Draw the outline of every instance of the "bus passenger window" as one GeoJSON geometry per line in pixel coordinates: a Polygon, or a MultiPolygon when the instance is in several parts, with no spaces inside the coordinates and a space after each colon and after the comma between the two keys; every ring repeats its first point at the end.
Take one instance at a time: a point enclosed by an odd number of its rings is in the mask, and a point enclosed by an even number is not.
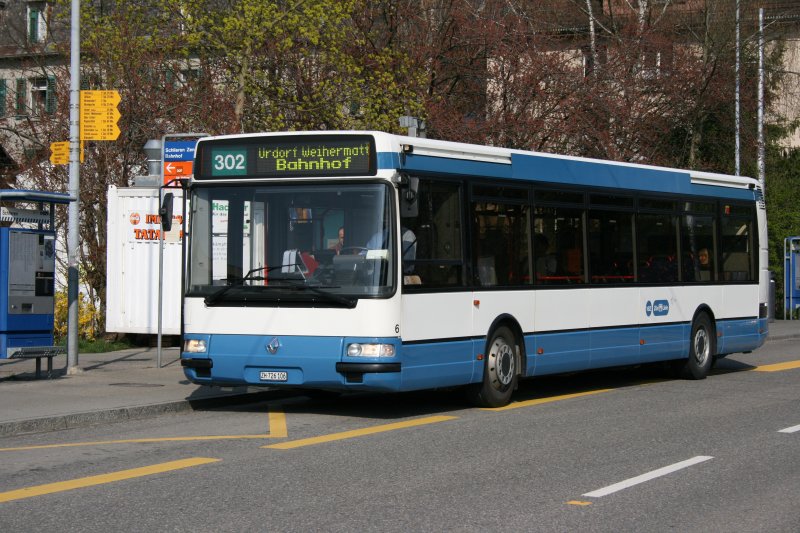
{"type": "Polygon", "coordinates": [[[681,219],[682,276],[684,282],[702,282],[713,281],[717,279],[715,255],[715,243],[714,218],[706,215],[694,215],[686,214],[681,219]]]}
{"type": "Polygon", "coordinates": [[[721,220],[721,249],[723,280],[728,281],[751,281],[755,280],[752,264],[752,255],[751,230],[752,220],[738,217],[723,216],[721,220]]]}
{"type": "Polygon", "coordinates": [[[418,191],[418,212],[416,217],[405,217],[400,220],[404,255],[402,259],[403,285],[409,288],[425,288],[455,286],[462,285],[464,280],[463,273],[461,203],[460,183],[420,179],[418,191]]]}
{"type": "Polygon", "coordinates": [[[677,234],[676,218],[672,215],[662,214],[641,214],[637,216],[638,252],[639,281],[646,283],[665,283],[678,281],[677,234]]]}
{"type": "Polygon", "coordinates": [[[537,235],[534,246],[534,263],[536,267],[535,278],[537,284],[569,284],[584,283],[584,267],[582,210],[573,208],[551,207],[537,207],[533,223],[534,231],[537,235]]]}
{"type": "Polygon", "coordinates": [[[474,248],[476,256],[476,284],[483,286],[511,286],[531,284],[531,260],[529,232],[529,207],[525,205],[513,205],[483,201],[473,203],[473,224],[474,248]]]}
{"type": "Polygon", "coordinates": [[[628,283],[633,282],[633,235],[632,212],[623,212],[594,210],[589,213],[588,228],[588,244],[591,282],[605,284],[628,283]]]}

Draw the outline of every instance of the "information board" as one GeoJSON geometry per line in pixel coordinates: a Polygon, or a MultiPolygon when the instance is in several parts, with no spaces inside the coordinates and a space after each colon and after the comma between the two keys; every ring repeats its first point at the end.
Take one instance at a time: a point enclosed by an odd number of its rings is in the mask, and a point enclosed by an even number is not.
{"type": "Polygon", "coordinates": [[[195,173],[196,179],[237,178],[262,178],[304,176],[310,177],[372,175],[376,174],[376,159],[373,139],[369,136],[357,135],[340,135],[336,136],[290,137],[267,137],[242,139],[236,142],[229,139],[200,142],[198,146],[197,161],[200,166],[195,173]]]}
{"type": "Polygon", "coordinates": [[[79,127],[81,140],[92,140],[97,141],[116,140],[121,133],[117,123],[121,116],[117,107],[121,100],[117,90],[81,90],[80,95],[80,118],[79,127]]]}

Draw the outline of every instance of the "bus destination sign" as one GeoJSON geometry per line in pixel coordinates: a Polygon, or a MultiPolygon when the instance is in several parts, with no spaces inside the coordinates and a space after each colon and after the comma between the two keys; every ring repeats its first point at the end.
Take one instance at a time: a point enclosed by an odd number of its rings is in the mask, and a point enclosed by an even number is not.
{"type": "Polygon", "coordinates": [[[226,140],[199,142],[197,159],[200,164],[200,172],[195,176],[199,179],[233,178],[310,177],[374,175],[376,170],[374,143],[370,136],[300,137],[265,137],[240,140],[236,145],[226,140]]]}

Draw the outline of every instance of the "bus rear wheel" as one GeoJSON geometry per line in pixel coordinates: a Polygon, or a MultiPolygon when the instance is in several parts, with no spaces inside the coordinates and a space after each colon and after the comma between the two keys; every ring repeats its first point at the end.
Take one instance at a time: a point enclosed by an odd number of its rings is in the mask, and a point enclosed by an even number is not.
{"type": "Polygon", "coordinates": [[[716,340],[711,320],[707,314],[701,313],[695,319],[692,325],[689,350],[689,356],[687,360],[678,361],[677,369],[681,378],[696,380],[705,379],[710,371],[713,365],[716,348],[716,340]]]}
{"type": "Polygon", "coordinates": [[[493,331],[487,344],[482,382],[470,385],[468,389],[468,397],[473,404],[483,407],[500,407],[508,404],[514,391],[517,387],[519,371],[519,348],[514,334],[508,327],[502,326],[493,331]]]}

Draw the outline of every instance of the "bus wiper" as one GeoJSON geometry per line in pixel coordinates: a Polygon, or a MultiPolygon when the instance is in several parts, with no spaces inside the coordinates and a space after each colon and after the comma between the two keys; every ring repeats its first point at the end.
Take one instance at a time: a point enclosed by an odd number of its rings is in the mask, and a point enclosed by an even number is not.
{"type": "MultiPolygon", "coordinates": [[[[309,285],[307,281],[303,280],[303,284],[292,283],[291,287],[295,289],[306,290],[320,296],[329,301],[340,304],[347,308],[351,309],[355,307],[357,302],[356,298],[349,297],[329,292],[315,286],[309,285]]],[[[290,280],[293,281],[300,281],[298,280],[290,280]]]]}
{"type": "Polygon", "coordinates": [[[208,306],[213,305],[220,300],[222,296],[234,287],[244,285],[244,281],[254,281],[263,280],[264,278],[260,276],[256,277],[252,275],[259,272],[268,272],[275,269],[283,267],[285,265],[273,265],[271,266],[258,267],[252,269],[244,276],[240,279],[234,280],[239,283],[231,283],[218,290],[204,299],[204,303],[208,306]]]}

